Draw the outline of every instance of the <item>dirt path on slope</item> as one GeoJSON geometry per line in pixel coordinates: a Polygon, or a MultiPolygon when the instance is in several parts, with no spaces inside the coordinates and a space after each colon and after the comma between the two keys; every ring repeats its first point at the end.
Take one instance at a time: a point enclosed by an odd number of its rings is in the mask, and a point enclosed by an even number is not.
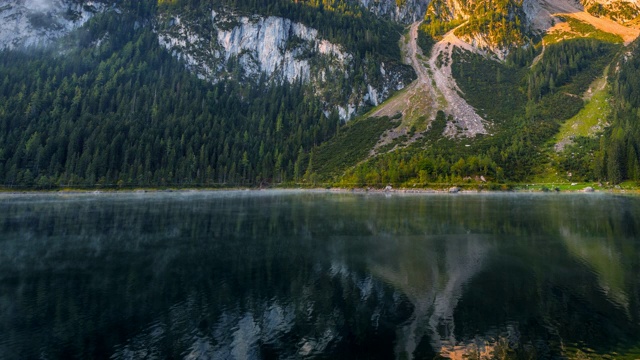
{"type": "Polygon", "coordinates": [[[484,125],[484,121],[466,101],[461,96],[462,92],[459,88],[451,73],[452,57],[453,51],[455,47],[474,52],[476,51],[472,46],[464,42],[453,33],[457,28],[450,31],[444,36],[442,40],[435,44],[429,62],[429,66],[433,71],[433,79],[437,87],[443,94],[447,104],[445,112],[453,116],[454,121],[448,123],[444,134],[452,137],[457,135],[459,130],[462,136],[473,137],[478,134],[487,134],[484,125]]]}
{"type": "Polygon", "coordinates": [[[541,53],[536,56],[533,60],[530,66],[530,68],[533,68],[542,58],[543,57],[546,50],[546,47],[543,43],[541,53]]]}
{"type": "Polygon", "coordinates": [[[417,95],[421,95],[431,102],[435,99],[435,93],[431,87],[428,71],[418,57],[423,57],[422,53],[417,44],[418,29],[421,22],[412,23],[409,33],[409,41],[404,45],[405,59],[405,63],[412,66],[418,78],[408,86],[399,94],[391,98],[374,111],[371,115],[376,117],[387,116],[392,117],[400,113],[405,116],[410,112],[412,103],[409,100],[417,95]]]}
{"type": "MultiPolygon", "coordinates": [[[[448,32],[433,48],[429,57],[424,56],[417,43],[420,21],[412,24],[402,44],[405,63],[411,65],[417,75],[417,79],[400,92],[375,109],[370,115],[376,117],[402,115],[402,123],[396,128],[389,131],[383,135],[371,154],[375,154],[376,149],[410,133],[409,129],[413,127],[418,133],[403,143],[407,145],[420,137],[435,117],[437,110],[444,110],[447,115],[451,115],[455,119],[447,124],[445,135],[451,137],[462,136],[473,137],[478,134],[486,134],[486,121],[463,99],[461,91],[451,73],[452,55],[455,47],[474,52],[479,51],[455,36],[455,29],[448,32]]],[[[537,15],[547,18],[556,15],[569,16],[588,23],[600,30],[621,36],[627,45],[640,35],[640,30],[626,27],[606,18],[598,18],[589,14],[577,5],[572,4],[565,0],[542,0],[537,15]]],[[[540,53],[534,64],[543,57],[540,53]]]]}
{"type": "Polygon", "coordinates": [[[401,114],[402,120],[399,126],[384,133],[379,141],[369,155],[374,156],[379,148],[393,142],[400,137],[409,135],[412,128],[415,132],[412,137],[397,146],[405,146],[422,137],[422,132],[426,131],[434,118],[438,108],[437,101],[439,92],[433,86],[426,64],[426,58],[417,44],[418,30],[421,21],[412,24],[404,40],[402,47],[405,63],[412,66],[418,78],[397,94],[388,100],[370,114],[370,116],[379,117],[385,116],[392,117],[401,114]]]}
{"type": "Polygon", "coordinates": [[[564,0],[542,0],[542,7],[547,10],[550,14],[568,16],[587,23],[602,31],[618,35],[622,37],[625,45],[628,45],[640,35],[640,30],[632,28],[626,27],[611,20],[606,18],[598,18],[588,13],[581,8],[564,0]]]}
{"type": "Polygon", "coordinates": [[[486,133],[482,119],[475,111],[459,94],[461,92],[451,74],[452,53],[455,46],[471,51],[477,51],[470,45],[465,43],[454,35],[453,30],[446,34],[442,41],[435,44],[429,58],[425,57],[417,43],[420,21],[411,25],[408,36],[408,40],[404,43],[403,48],[405,63],[410,64],[416,73],[417,79],[398,94],[387,101],[369,115],[378,117],[385,116],[392,117],[401,113],[403,119],[401,125],[385,133],[370,154],[375,154],[376,149],[392,142],[399,137],[408,134],[411,126],[417,122],[424,125],[405,145],[412,142],[421,137],[419,132],[427,130],[428,126],[435,117],[437,110],[444,110],[447,115],[452,115],[454,119],[447,127],[446,135],[452,137],[460,135],[472,137],[480,133],[486,133]],[[439,56],[446,61],[438,61],[439,56]]]}
{"type": "Polygon", "coordinates": [[[412,25],[410,31],[410,41],[408,45],[409,52],[408,53],[412,66],[415,70],[418,76],[418,81],[428,86],[430,79],[428,71],[422,63],[418,60],[418,54],[422,55],[422,50],[418,46],[417,42],[418,36],[418,31],[420,23],[421,22],[417,22],[412,25]]]}

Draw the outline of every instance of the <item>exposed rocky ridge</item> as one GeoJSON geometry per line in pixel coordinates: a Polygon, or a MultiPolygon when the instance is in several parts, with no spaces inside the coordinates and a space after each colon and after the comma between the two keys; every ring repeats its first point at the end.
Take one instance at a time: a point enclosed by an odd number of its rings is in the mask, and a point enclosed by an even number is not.
{"type": "Polygon", "coordinates": [[[0,49],[11,49],[21,47],[29,47],[49,44],[54,40],[81,26],[97,13],[107,8],[107,4],[99,1],[65,0],[0,0],[0,49]]]}
{"type": "MultiPolygon", "coordinates": [[[[166,15],[161,12],[154,21],[160,43],[177,57],[183,58],[190,70],[201,78],[214,82],[235,78],[238,74],[245,80],[259,81],[263,77],[275,83],[294,82],[312,83],[316,96],[324,102],[327,115],[334,110],[345,120],[352,117],[363,107],[380,104],[393,92],[402,88],[413,79],[411,68],[373,58],[363,62],[376,73],[368,71],[357,84],[350,86],[358,71],[362,72],[363,59],[357,59],[340,45],[321,38],[317,30],[283,17],[237,14],[219,9],[210,13],[185,16],[178,14],[166,15]],[[339,89],[338,83],[348,84],[339,89]]],[[[79,28],[95,15],[110,8],[112,2],[104,0],[93,1],[77,0],[0,0],[0,49],[45,46],[79,28]]],[[[412,17],[422,17],[414,9],[426,9],[426,3],[410,0],[403,7],[396,9],[392,18],[400,20],[412,17]]],[[[387,17],[392,2],[375,4],[371,10],[387,17]]]]}
{"type": "Polygon", "coordinates": [[[468,19],[472,14],[473,9],[472,6],[475,2],[471,1],[449,0],[433,0],[427,12],[428,15],[432,15],[444,22],[451,21],[458,19],[468,19]]]}
{"type": "Polygon", "coordinates": [[[545,2],[537,0],[523,0],[523,11],[524,11],[527,23],[529,24],[530,30],[539,32],[544,31],[554,26],[555,22],[554,18],[551,15],[543,6],[545,2]]]}
{"type": "MultiPolygon", "coordinates": [[[[410,0],[402,1],[400,6],[396,0],[358,0],[359,4],[378,16],[389,18],[393,20],[407,24],[421,20],[429,15],[435,15],[440,21],[447,22],[457,20],[467,20],[477,13],[478,6],[484,6],[484,2],[473,0],[430,0],[426,1],[414,0],[410,0]]],[[[524,21],[527,26],[532,24],[536,20],[535,15],[541,6],[541,0],[525,0],[521,1],[513,1],[514,5],[507,16],[513,20],[516,14],[521,8],[523,12],[517,15],[526,15],[524,21]]],[[[601,4],[606,7],[628,7],[638,7],[640,0],[581,0],[585,8],[594,3],[601,4]]],[[[579,4],[579,0],[568,0],[572,2],[579,4]]]]}
{"type": "MultiPolygon", "coordinates": [[[[289,82],[312,83],[316,96],[324,102],[326,114],[336,109],[342,119],[349,119],[365,106],[381,104],[394,91],[405,87],[411,80],[411,70],[373,57],[364,62],[367,67],[376,69],[373,77],[370,72],[364,74],[364,80],[346,90],[338,89],[337,83],[352,84],[358,67],[362,68],[362,61],[357,65],[353,55],[342,46],[322,38],[317,30],[283,17],[255,15],[239,15],[219,9],[196,17],[162,14],[156,19],[156,29],[160,43],[177,57],[182,58],[190,70],[202,78],[214,82],[235,78],[238,74],[245,79],[256,81],[263,79],[276,83],[289,82]]],[[[65,0],[0,0],[0,49],[45,45],[83,25],[93,16],[109,7],[109,1],[65,0]]],[[[507,24],[520,22],[507,37],[490,29],[468,29],[454,34],[476,48],[504,59],[510,50],[525,43],[526,30],[543,31],[553,26],[555,20],[546,0],[503,0],[498,7],[489,7],[504,18],[507,24]]],[[[404,23],[419,21],[427,14],[435,15],[444,22],[465,20],[472,25],[483,3],[475,0],[351,0],[376,15],[404,23]]],[[[568,6],[625,24],[637,21],[640,14],[639,0],[565,0],[568,6]]]]}
{"type": "Polygon", "coordinates": [[[640,27],[640,9],[639,0],[497,0],[489,2],[454,0],[433,0],[427,11],[427,17],[445,23],[452,22],[459,24],[467,20],[467,25],[455,32],[457,36],[477,49],[495,54],[499,59],[504,59],[511,49],[527,44],[527,39],[543,33],[561,21],[556,15],[564,14],[590,24],[603,31],[621,35],[626,43],[636,37],[632,35],[625,35],[627,31],[610,20],[629,27],[640,27]]]}
{"type": "Polygon", "coordinates": [[[389,18],[395,21],[407,24],[423,19],[430,2],[430,0],[408,0],[402,1],[400,5],[398,1],[394,0],[358,0],[361,6],[362,6],[378,16],[389,18]]]}
{"type": "Polygon", "coordinates": [[[525,44],[530,23],[523,8],[524,6],[521,0],[498,0],[489,2],[456,0],[433,0],[427,12],[427,18],[431,21],[436,21],[443,23],[465,24],[457,28],[455,35],[479,50],[494,54],[500,59],[504,59],[511,49],[525,44]]]}
{"type": "Polygon", "coordinates": [[[365,78],[366,86],[354,87],[350,94],[336,94],[336,83],[354,76],[354,57],[341,46],[320,37],[317,30],[281,17],[254,15],[249,16],[238,15],[228,10],[212,10],[207,19],[177,14],[160,14],[157,31],[160,43],[177,57],[182,58],[189,69],[200,77],[214,83],[239,76],[251,81],[267,80],[276,83],[313,82],[316,93],[326,105],[326,114],[336,109],[341,119],[348,120],[362,107],[368,105],[377,105],[383,101],[394,91],[402,88],[409,82],[408,69],[394,66],[383,62],[375,65],[379,72],[378,81],[365,78]]]}
{"type": "Polygon", "coordinates": [[[581,22],[588,24],[603,32],[619,35],[623,40],[625,45],[628,45],[640,35],[640,30],[626,24],[621,24],[605,16],[601,16],[597,17],[587,12],[581,4],[577,2],[569,0],[538,0],[529,3],[534,6],[525,6],[527,16],[535,26],[532,30],[541,32],[554,31],[554,28],[558,28],[558,23],[563,22],[562,17],[570,17],[581,22]]]}
{"type": "MultiPolygon", "coordinates": [[[[403,122],[396,130],[384,134],[375,148],[386,145],[399,137],[407,134],[406,120],[412,121],[412,117],[429,115],[428,122],[432,123],[438,110],[442,110],[450,117],[442,135],[452,138],[457,137],[474,137],[479,134],[487,134],[485,126],[487,122],[477,114],[474,108],[469,105],[461,95],[462,93],[451,73],[453,49],[459,48],[473,52],[478,51],[456,37],[453,30],[449,31],[442,40],[435,44],[429,58],[425,58],[417,43],[419,21],[410,26],[409,42],[405,48],[405,55],[418,75],[418,79],[407,87],[405,91],[379,107],[370,115],[392,117],[398,113],[402,114],[403,122]]],[[[408,143],[415,141],[417,137],[413,136],[408,143]]],[[[370,155],[374,155],[377,149],[373,149],[370,155]]]]}
{"type": "Polygon", "coordinates": [[[523,0],[523,10],[526,16],[526,21],[532,31],[547,31],[559,22],[556,14],[563,14],[574,18],[580,21],[588,23],[603,31],[621,35],[627,44],[635,38],[633,28],[640,28],[640,0],[523,0]],[[615,23],[624,25],[629,31],[615,23]]]}
{"type": "Polygon", "coordinates": [[[591,14],[598,17],[606,17],[622,24],[626,24],[635,23],[635,25],[640,25],[637,21],[640,14],[640,1],[636,0],[582,0],[581,3],[586,11],[591,14]]]}
{"type": "Polygon", "coordinates": [[[250,17],[219,13],[213,10],[211,14],[212,25],[210,29],[201,26],[200,18],[196,22],[184,20],[179,15],[163,21],[169,25],[166,29],[159,31],[160,43],[175,54],[185,59],[189,67],[201,77],[214,81],[222,80],[231,62],[236,61],[246,76],[252,78],[258,77],[263,73],[275,80],[292,82],[298,80],[306,81],[310,79],[311,64],[318,61],[317,57],[322,58],[336,69],[343,69],[353,57],[342,50],[340,46],[319,38],[316,30],[280,17],[264,17],[256,15],[250,17]]]}

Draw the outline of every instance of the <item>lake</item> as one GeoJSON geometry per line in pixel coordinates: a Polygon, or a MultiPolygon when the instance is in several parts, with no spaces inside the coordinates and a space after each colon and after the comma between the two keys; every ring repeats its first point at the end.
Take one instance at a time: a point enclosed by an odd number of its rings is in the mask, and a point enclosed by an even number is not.
{"type": "Polygon", "coordinates": [[[640,358],[640,198],[602,194],[448,194],[424,195],[331,193],[319,191],[232,191],[210,192],[0,195],[0,359],[294,359],[303,358],[350,359],[517,358],[521,359],[570,358],[640,358]]]}

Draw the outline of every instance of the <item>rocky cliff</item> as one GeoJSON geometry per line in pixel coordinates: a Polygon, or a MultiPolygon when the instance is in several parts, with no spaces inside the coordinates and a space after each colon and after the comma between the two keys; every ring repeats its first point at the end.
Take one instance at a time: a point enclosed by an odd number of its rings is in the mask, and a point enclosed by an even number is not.
{"type": "Polygon", "coordinates": [[[504,59],[510,50],[525,43],[526,32],[530,24],[523,8],[523,0],[496,0],[488,1],[462,0],[433,0],[427,12],[428,22],[448,23],[449,28],[456,27],[455,35],[476,48],[494,54],[500,59],[504,59]]]}
{"type": "Polygon", "coordinates": [[[362,106],[377,105],[386,99],[393,91],[403,88],[411,79],[410,69],[383,62],[376,64],[376,79],[368,79],[365,74],[364,86],[355,86],[346,94],[337,90],[339,83],[350,82],[356,72],[354,56],[342,46],[320,37],[317,30],[282,17],[256,15],[240,15],[224,9],[210,10],[206,18],[192,14],[166,13],[159,15],[157,31],[160,43],[177,57],[183,59],[189,69],[201,78],[215,83],[227,79],[240,78],[251,81],[267,80],[274,83],[293,82],[313,83],[316,94],[323,100],[327,114],[335,109],[343,120],[350,119],[362,106]]]}
{"type": "Polygon", "coordinates": [[[351,55],[343,51],[340,46],[319,38],[316,30],[280,17],[238,16],[212,11],[210,20],[213,27],[203,31],[198,18],[196,22],[185,20],[180,16],[160,20],[169,25],[158,32],[161,44],[177,56],[185,59],[189,68],[201,77],[216,82],[224,79],[237,64],[246,77],[257,79],[263,74],[273,80],[280,82],[308,81],[311,77],[312,64],[323,60],[331,64],[333,69],[344,69],[351,59],[351,55]]]}
{"type": "Polygon", "coordinates": [[[58,38],[81,26],[95,14],[103,10],[108,6],[104,3],[97,1],[57,0],[1,0],[0,5],[0,49],[45,45],[58,38]]]}
{"type": "Polygon", "coordinates": [[[640,18],[640,1],[636,0],[582,0],[581,2],[587,12],[598,17],[606,17],[622,24],[640,25],[639,16],[640,18]]]}
{"type": "Polygon", "coordinates": [[[434,17],[444,22],[453,21],[457,19],[468,19],[473,13],[473,4],[476,2],[461,0],[432,0],[427,12],[430,17],[434,17]]]}
{"type": "Polygon", "coordinates": [[[378,16],[385,17],[400,22],[408,24],[423,19],[430,2],[430,0],[403,0],[399,1],[395,0],[358,0],[359,4],[378,16]]]}
{"type": "MultiPolygon", "coordinates": [[[[214,83],[225,80],[267,81],[276,84],[300,82],[311,84],[315,96],[325,104],[325,114],[336,111],[343,120],[351,119],[360,108],[381,103],[392,93],[408,84],[414,76],[410,68],[391,61],[376,58],[358,59],[343,46],[320,36],[318,30],[283,17],[243,13],[239,14],[223,9],[183,13],[179,11],[166,12],[160,11],[155,19],[150,19],[161,45],[177,57],[185,61],[187,68],[201,78],[214,83]]],[[[112,8],[112,2],[76,0],[0,0],[0,50],[47,45],[79,28],[95,15],[112,8]]],[[[426,1],[410,0],[399,7],[394,1],[384,1],[362,3],[374,13],[400,21],[411,21],[421,18],[426,8],[426,1]]]]}

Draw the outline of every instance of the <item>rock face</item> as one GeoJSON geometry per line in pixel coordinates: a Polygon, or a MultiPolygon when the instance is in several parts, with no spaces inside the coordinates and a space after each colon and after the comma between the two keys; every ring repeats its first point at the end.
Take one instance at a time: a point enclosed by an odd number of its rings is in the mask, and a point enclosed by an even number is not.
{"type": "Polygon", "coordinates": [[[640,0],[582,0],[581,2],[587,12],[598,17],[606,17],[622,24],[626,24],[635,22],[638,26],[638,18],[640,15],[640,0]]]}
{"type": "MultiPolygon", "coordinates": [[[[445,22],[460,19],[468,19],[476,13],[476,6],[484,6],[483,1],[471,0],[369,0],[356,0],[360,5],[376,15],[406,24],[422,20],[426,14],[437,14],[438,19],[445,22]]],[[[640,15],[640,0],[564,0],[576,7],[583,7],[588,12],[596,16],[607,17],[624,24],[638,19],[640,15]]],[[[525,25],[537,29],[547,30],[553,23],[553,19],[549,17],[543,17],[537,16],[544,5],[545,0],[518,0],[509,5],[510,9],[507,17],[514,21],[516,13],[520,8],[524,11],[517,15],[524,15],[523,21],[525,25]]]]}
{"type": "Polygon", "coordinates": [[[395,0],[358,0],[361,6],[362,6],[378,16],[389,18],[395,21],[407,24],[423,19],[430,2],[429,0],[405,0],[400,2],[395,0]]]}
{"type": "Polygon", "coordinates": [[[543,6],[542,2],[539,0],[523,0],[523,10],[525,14],[525,20],[529,25],[531,30],[539,32],[545,31],[553,26],[555,22],[554,18],[553,18],[543,6]]]}
{"type": "Polygon", "coordinates": [[[456,36],[473,47],[488,54],[492,54],[498,58],[504,60],[510,50],[525,44],[525,37],[524,30],[530,25],[524,9],[523,1],[538,2],[544,0],[509,0],[489,5],[482,1],[472,0],[433,0],[427,11],[427,18],[443,22],[449,22],[454,21],[457,26],[455,32],[456,36]]]}
{"type": "Polygon", "coordinates": [[[49,44],[53,40],[65,35],[82,25],[95,14],[105,9],[107,5],[101,2],[95,1],[49,0],[0,0],[0,49],[11,49],[21,47],[29,47],[49,44]]]}
{"type": "Polygon", "coordinates": [[[330,102],[329,98],[336,98],[335,93],[328,94],[336,88],[335,84],[350,78],[355,73],[353,56],[341,46],[320,37],[317,30],[281,17],[255,15],[243,16],[219,9],[211,11],[208,19],[178,14],[161,14],[158,20],[157,32],[160,43],[175,56],[184,60],[188,68],[201,78],[215,83],[227,79],[234,79],[239,76],[246,80],[260,81],[264,80],[276,83],[312,82],[317,96],[325,100],[327,114],[335,110],[344,121],[352,118],[361,106],[376,105],[383,101],[394,91],[404,87],[407,82],[407,70],[396,70],[384,63],[375,65],[383,81],[369,82],[364,87],[356,88],[340,102],[330,102]]]}
{"type": "MultiPolygon", "coordinates": [[[[493,3],[489,5],[485,2],[477,0],[432,0],[427,12],[427,18],[445,22],[455,21],[459,25],[454,34],[475,48],[495,56],[503,61],[512,49],[527,45],[528,39],[541,35],[560,21],[554,14],[566,14],[595,26],[599,29],[609,27],[605,22],[593,22],[594,17],[607,18],[626,26],[640,28],[640,0],[507,0],[493,3]]],[[[607,32],[611,32],[621,35],[626,42],[630,41],[623,35],[626,31],[618,29],[603,29],[607,32]]]]}
{"type": "Polygon", "coordinates": [[[240,24],[228,31],[220,30],[217,35],[218,44],[222,47],[222,55],[225,61],[229,61],[233,57],[237,57],[244,68],[253,73],[261,72],[271,75],[277,74],[285,80],[292,82],[299,79],[308,80],[310,76],[310,61],[305,58],[305,53],[311,53],[333,60],[336,66],[342,67],[351,60],[351,56],[343,52],[340,47],[325,40],[318,39],[317,31],[298,23],[293,23],[287,19],[275,17],[258,18],[253,21],[246,17],[238,18],[240,24]],[[300,46],[292,46],[291,41],[298,41],[300,46]]]}
{"type": "Polygon", "coordinates": [[[428,11],[428,14],[432,14],[442,21],[450,21],[458,19],[468,19],[472,14],[475,1],[447,0],[434,0],[428,11]]]}

